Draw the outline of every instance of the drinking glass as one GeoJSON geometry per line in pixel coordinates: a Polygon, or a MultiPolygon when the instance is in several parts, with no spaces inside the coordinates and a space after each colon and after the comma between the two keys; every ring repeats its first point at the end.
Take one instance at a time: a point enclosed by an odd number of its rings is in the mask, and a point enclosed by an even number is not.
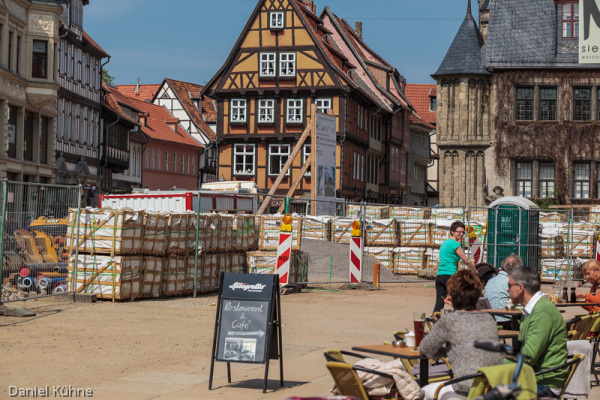
{"type": "Polygon", "coordinates": [[[425,323],[426,313],[420,312],[414,312],[413,317],[415,337],[415,348],[419,347],[424,335],[424,329],[425,323]]]}

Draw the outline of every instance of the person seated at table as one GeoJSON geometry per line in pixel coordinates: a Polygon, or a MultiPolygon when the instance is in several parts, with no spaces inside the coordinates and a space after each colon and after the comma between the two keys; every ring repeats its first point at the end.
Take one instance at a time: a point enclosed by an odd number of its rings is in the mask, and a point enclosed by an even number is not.
{"type": "MultiPolygon", "coordinates": [[[[513,303],[523,305],[523,316],[521,321],[518,339],[523,345],[521,352],[526,358],[525,362],[531,366],[535,372],[559,366],[567,361],[567,334],[565,321],[556,306],[546,299],[540,291],[541,283],[539,274],[534,270],[523,267],[519,267],[512,270],[509,274],[509,279],[507,291],[513,303]]],[[[556,397],[563,385],[568,373],[567,367],[537,377],[538,391],[538,397],[556,397]]]]}
{"type": "MultiPolygon", "coordinates": [[[[499,364],[503,361],[500,354],[475,348],[473,344],[477,341],[484,341],[499,342],[498,333],[496,322],[490,314],[478,312],[474,312],[478,301],[483,289],[483,285],[478,276],[470,270],[464,269],[455,273],[447,282],[448,295],[443,302],[452,306],[455,311],[444,315],[438,320],[431,331],[422,341],[419,348],[421,354],[428,358],[447,357],[453,372],[456,377],[472,374],[482,367],[499,364]]],[[[467,380],[443,388],[439,395],[450,392],[454,392],[464,396],[468,395],[473,380],[467,380]]],[[[432,399],[435,391],[441,383],[437,382],[426,386],[421,390],[426,399],[432,399]]]]}
{"type": "MultiPolygon", "coordinates": [[[[489,300],[492,309],[501,309],[505,307],[506,301],[510,299],[506,289],[509,281],[509,273],[515,268],[524,266],[523,265],[521,258],[515,254],[513,252],[502,261],[500,272],[495,276],[489,280],[485,286],[483,296],[489,300]]],[[[511,329],[511,320],[500,316],[496,316],[496,321],[506,329],[511,329]]]]}
{"type": "MultiPolygon", "coordinates": [[[[576,293],[577,299],[592,303],[600,303],[600,295],[599,291],[600,277],[600,262],[596,260],[589,260],[583,264],[582,269],[583,276],[585,277],[586,281],[592,284],[589,294],[581,293],[576,293]]],[[[600,311],[600,306],[581,306],[591,314],[600,311]]]]}

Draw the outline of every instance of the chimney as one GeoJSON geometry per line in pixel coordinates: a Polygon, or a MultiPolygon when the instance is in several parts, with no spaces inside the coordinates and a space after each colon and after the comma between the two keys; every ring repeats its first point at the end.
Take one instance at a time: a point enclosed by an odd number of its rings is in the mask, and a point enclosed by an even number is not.
{"type": "Polygon", "coordinates": [[[316,14],[316,4],[311,0],[301,0],[304,5],[315,14],[316,14]]]}
{"type": "Polygon", "coordinates": [[[360,39],[362,39],[362,22],[358,21],[356,22],[355,23],[355,32],[360,39]]]}

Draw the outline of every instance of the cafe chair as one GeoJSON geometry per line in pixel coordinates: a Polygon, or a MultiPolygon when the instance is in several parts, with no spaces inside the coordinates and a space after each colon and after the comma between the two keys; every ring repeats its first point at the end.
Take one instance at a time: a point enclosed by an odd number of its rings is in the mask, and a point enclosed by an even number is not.
{"type": "Polygon", "coordinates": [[[347,396],[353,396],[360,400],[368,400],[401,399],[395,387],[388,396],[378,396],[370,397],[364,387],[356,371],[359,370],[388,378],[393,380],[393,376],[385,373],[342,362],[327,361],[326,366],[330,373],[334,381],[336,388],[340,395],[347,396]]]}
{"type": "Polygon", "coordinates": [[[562,399],[565,394],[565,392],[574,375],[577,368],[580,364],[585,358],[584,354],[577,353],[572,356],[569,356],[570,360],[565,363],[555,367],[541,371],[537,372],[535,375],[536,377],[551,372],[568,367],[569,371],[566,379],[562,389],[558,397],[562,399]]]}
{"type": "Polygon", "coordinates": [[[586,340],[592,327],[595,323],[600,314],[595,314],[589,315],[578,316],[566,322],[567,329],[568,335],[567,333],[568,340],[586,340]]]}
{"type": "MultiPolygon", "coordinates": [[[[429,359],[430,364],[429,371],[429,382],[439,382],[453,378],[452,368],[446,358],[429,359]]],[[[400,358],[401,361],[404,367],[409,374],[415,381],[419,382],[420,376],[420,371],[419,360],[415,359],[410,359],[400,358]]],[[[404,336],[407,332],[403,330],[393,332],[395,340],[405,340],[404,336]]],[[[392,344],[389,342],[384,340],[384,344],[392,344]]]]}
{"type": "MultiPolygon", "coordinates": [[[[477,373],[455,378],[440,384],[437,388],[434,395],[434,400],[440,399],[440,393],[443,387],[466,380],[473,379],[468,398],[484,395],[494,387],[500,385],[507,385],[511,383],[516,364],[503,364],[480,368],[477,373]]],[[[537,390],[537,386],[533,369],[529,365],[524,364],[519,377],[519,382],[524,389],[525,387],[525,393],[531,392],[535,393],[537,390]]],[[[454,394],[452,398],[461,398],[459,394],[454,394]]],[[[523,396],[526,398],[531,398],[531,396],[523,396]]]]}
{"type": "Polygon", "coordinates": [[[350,356],[358,358],[367,358],[366,356],[358,353],[342,350],[337,350],[329,349],[324,352],[324,356],[327,361],[347,363],[344,357],[344,355],[350,356]]]}

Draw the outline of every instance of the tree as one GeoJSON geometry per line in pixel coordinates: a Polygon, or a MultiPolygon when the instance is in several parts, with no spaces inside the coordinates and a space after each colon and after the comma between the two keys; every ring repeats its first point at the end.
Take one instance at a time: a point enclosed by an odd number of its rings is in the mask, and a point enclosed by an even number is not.
{"type": "Polygon", "coordinates": [[[114,80],[115,78],[109,74],[108,70],[104,69],[102,71],[102,81],[108,85],[112,85],[114,84],[114,80]]]}

